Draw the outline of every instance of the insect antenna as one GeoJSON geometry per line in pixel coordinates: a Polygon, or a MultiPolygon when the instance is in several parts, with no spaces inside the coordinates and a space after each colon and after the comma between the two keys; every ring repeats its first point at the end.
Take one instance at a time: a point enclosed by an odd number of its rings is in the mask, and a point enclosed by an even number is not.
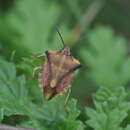
{"type": "Polygon", "coordinates": [[[61,41],[63,45],[63,47],[65,47],[65,43],[61,34],[58,28],[56,26],[56,30],[58,34],[60,37],[61,41]]]}

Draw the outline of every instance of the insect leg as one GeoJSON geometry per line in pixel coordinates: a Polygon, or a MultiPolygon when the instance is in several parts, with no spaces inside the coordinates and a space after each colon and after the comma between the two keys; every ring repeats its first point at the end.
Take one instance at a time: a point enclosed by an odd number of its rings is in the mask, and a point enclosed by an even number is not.
{"type": "Polygon", "coordinates": [[[67,95],[64,103],[64,107],[66,108],[67,104],[68,103],[71,91],[71,87],[69,87],[67,95]]]}
{"type": "Polygon", "coordinates": [[[33,69],[32,78],[28,78],[27,80],[34,80],[35,79],[35,75],[36,71],[41,70],[42,70],[42,66],[38,66],[40,67],[36,67],[33,69]]]}
{"type": "Polygon", "coordinates": [[[42,70],[43,67],[41,66],[37,67],[35,67],[33,71],[32,78],[34,79],[36,71],[41,70],[42,70]]]}
{"type": "Polygon", "coordinates": [[[44,57],[45,56],[44,52],[43,54],[34,54],[33,56],[36,58],[44,57]]]}

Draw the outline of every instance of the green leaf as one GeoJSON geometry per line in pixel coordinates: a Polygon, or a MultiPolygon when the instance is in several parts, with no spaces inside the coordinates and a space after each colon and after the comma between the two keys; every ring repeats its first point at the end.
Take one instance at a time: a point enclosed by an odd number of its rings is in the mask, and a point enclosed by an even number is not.
{"type": "Polygon", "coordinates": [[[126,101],[126,92],[124,88],[123,87],[119,87],[111,90],[110,88],[101,87],[94,97],[95,109],[95,110],[91,108],[86,108],[86,114],[89,118],[90,119],[85,122],[91,127],[95,129],[93,130],[106,130],[113,129],[111,130],[124,129],[120,127],[121,124],[128,115],[128,111],[130,110],[130,103],[126,101]]]}
{"type": "Polygon", "coordinates": [[[53,27],[56,23],[60,12],[60,10],[57,4],[53,3],[49,4],[45,1],[43,0],[36,0],[38,1],[32,0],[18,0],[17,2],[16,0],[15,6],[3,19],[0,25],[2,26],[4,31],[5,31],[4,36],[7,37],[12,40],[13,44],[21,44],[32,53],[39,53],[43,52],[49,48],[51,49],[52,47],[54,50],[55,44],[56,42],[54,41],[51,45],[48,41],[50,35],[53,27]],[[5,32],[8,31],[8,34],[5,32]],[[6,26],[2,25],[5,24],[6,26]],[[51,17],[51,21],[50,19],[51,17]]]}
{"type": "MultiPolygon", "coordinates": [[[[0,121],[4,120],[4,116],[18,115],[28,117],[25,120],[16,124],[24,127],[35,128],[39,130],[48,129],[46,130],[51,130],[55,129],[59,130],[63,129],[64,130],[83,130],[84,126],[82,122],[80,120],[76,120],[79,115],[80,111],[77,109],[76,105],[77,101],[73,99],[69,101],[68,102],[66,108],[65,106],[65,102],[66,96],[64,95],[65,96],[56,97],[49,101],[47,101],[44,99],[40,99],[42,97],[40,92],[40,90],[38,94],[40,100],[38,101],[40,102],[32,102],[31,98],[29,98],[29,94],[28,87],[30,86],[27,86],[25,81],[26,81],[24,76],[18,76],[17,77],[16,72],[15,64],[0,60],[0,111],[0,121]]],[[[30,85],[32,84],[27,84],[30,85]]]]}
{"type": "Polygon", "coordinates": [[[70,107],[67,107],[68,117],[67,115],[67,120],[73,121],[74,120],[79,116],[80,112],[77,108],[76,106],[77,102],[75,99],[72,99],[71,102],[69,102],[68,106],[70,107]]]}
{"type": "Polygon", "coordinates": [[[89,43],[88,47],[81,50],[80,53],[81,57],[83,57],[86,64],[91,70],[89,75],[90,75],[93,80],[94,82],[95,80],[96,85],[110,87],[115,87],[123,85],[129,81],[130,81],[130,70],[129,68],[130,62],[129,58],[130,59],[126,54],[126,41],[123,37],[115,36],[111,28],[99,26],[92,30],[88,32],[87,38],[89,43]]]}
{"type": "MultiPolygon", "coordinates": [[[[23,115],[24,111],[22,109],[24,102],[28,101],[28,96],[27,98],[28,91],[26,87],[25,86],[25,78],[24,76],[16,77],[16,72],[15,67],[13,63],[8,63],[4,61],[0,61],[0,90],[1,88],[0,95],[0,99],[1,109],[4,109],[9,112],[8,113],[12,114],[10,113],[16,114],[20,114],[22,113],[23,115]]],[[[6,112],[5,114],[7,114],[6,112]]]]}
{"type": "Polygon", "coordinates": [[[49,102],[44,102],[42,110],[46,110],[48,111],[44,111],[43,114],[44,115],[49,118],[47,119],[49,124],[47,125],[48,124],[44,124],[48,126],[46,127],[50,129],[49,130],[57,129],[58,130],[62,130],[60,129],[67,130],[83,130],[84,126],[82,122],[76,119],[77,118],[79,114],[79,110],[76,107],[76,100],[73,99],[69,101],[66,107],[64,106],[65,100],[66,97],[65,96],[61,97],[57,97],[53,99],[49,102]]]}

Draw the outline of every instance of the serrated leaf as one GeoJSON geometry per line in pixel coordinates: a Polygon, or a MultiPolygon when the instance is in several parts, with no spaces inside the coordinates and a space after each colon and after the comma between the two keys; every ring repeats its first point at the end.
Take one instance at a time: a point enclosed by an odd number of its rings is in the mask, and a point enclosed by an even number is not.
{"type": "Polygon", "coordinates": [[[77,121],[78,114],[79,116],[79,111],[76,107],[76,100],[70,100],[67,105],[67,109],[64,105],[66,96],[63,96],[57,97],[49,101],[47,101],[43,99],[43,103],[32,103],[32,102],[28,97],[28,89],[26,85],[25,84],[25,77],[23,76],[16,76],[16,69],[14,64],[4,61],[0,61],[0,90],[1,88],[0,95],[0,120],[2,120],[5,114],[6,116],[17,115],[21,115],[26,116],[30,119],[25,120],[23,123],[21,121],[21,126],[27,126],[31,128],[38,128],[38,130],[46,129],[50,130],[55,129],[59,129],[59,130],[63,129],[68,130],[83,130],[84,126],[82,122],[78,120],[77,121]]]}
{"type": "MultiPolygon", "coordinates": [[[[25,78],[24,76],[16,77],[16,70],[14,64],[3,61],[0,61],[0,91],[1,89],[0,94],[0,99],[1,109],[6,109],[10,114],[10,112],[14,114],[22,113],[25,112],[21,110],[23,104],[24,106],[24,102],[28,101],[27,92],[28,94],[28,92],[25,86],[25,78]]],[[[7,114],[6,112],[5,114],[7,114]]]]}
{"type": "Polygon", "coordinates": [[[126,41],[123,37],[115,36],[112,29],[108,27],[104,27],[100,26],[92,30],[88,33],[87,37],[89,44],[89,46],[80,51],[80,54],[83,58],[87,66],[91,69],[90,74],[89,74],[95,83],[100,86],[113,87],[115,87],[123,85],[129,81],[130,79],[130,71],[128,65],[129,67],[129,57],[127,57],[126,52],[126,41]]]}
{"type": "Polygon", "coordinates": [[[124,120],[128,115],[128,111],[130,110],[130,103],[126,101],[126,93],[125,88],[121,87],[115,88],[104,88],[102,86],[96,94],[94,100],[95,110],[90,108],[86,108],[87,112],[86,113],[89,118],[90,119],[85,122],[91,127],[95,129],[93,130],[110,130],[108,129],[116,130],[118,129],[123,130],[123,127],[122,129],[121,125],[124,120]],[[102,95],[107,95],[103,100],[102,95]],[[102,98],[97,98],[97,97],[101,97],[102,98]]]}
{"type": "Polygon", "coordinates": [[[73,99],[68,103],[68,107],[69,106],[67,109],[68,115],[67,119],[71,121],[75,120],[78,116],[79,116],[80,112],[77,108],[76,103],[77,105],[77,101],[73,99]]]}
{"type": "Polygon", "coordinates": [[[53,2],[48,5],[48,4],[46,1],[42,0],[36,0],[38,1],[32,0],[18,0],[17,2],[16,0],[15,6],[3,19],[1,23],[0,22],[0,26],[4,28],[3,30],[6,30],[4,34],[1,34],[5,37],[7,37],[12,40],[13,44],[21,44],[32,53],[39,53],[43,52],[49,48],[55,48],[55,43],[54,41],[51,45],[48,41],[51,31],[53,27],[56,23],[60,12],[60,10],[57,4],[53,3],[53,2]],[[8,34],[6,32],[7,30],[8,34]],[[4,26],[3,24],[4,22],[4,26]]]}
{"type": "Polygon", "coordinates": [[[91,118],[96,118],[98,114],[96,111],[91,108],[86,108],[86,112],[87,116],[89,116],[91,118]]]}

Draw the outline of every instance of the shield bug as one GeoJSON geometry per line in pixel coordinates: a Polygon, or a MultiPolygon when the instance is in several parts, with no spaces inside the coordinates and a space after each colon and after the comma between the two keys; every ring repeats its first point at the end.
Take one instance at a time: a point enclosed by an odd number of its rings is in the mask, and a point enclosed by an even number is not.
{"type": "Polygon", "coordinates": [[[39,81],[40,87],[42,90],[46,99],[50,99],[56,96],[62,95],[65,92],[70,88],[70,84],[74,76],[74,74],[75,70],[79,69],[81,66],[80,62],[72,56],[71,55],[70,48],[69,46],[65,46],[63,39],[58,29],[57,31],[62,41],[64,48],[60,50],[48,50],[45,52],[46,60],[43,66],[39,67],[38,67],[34,70],[39,70],[41,71],[39,75],[39,81]]]}

